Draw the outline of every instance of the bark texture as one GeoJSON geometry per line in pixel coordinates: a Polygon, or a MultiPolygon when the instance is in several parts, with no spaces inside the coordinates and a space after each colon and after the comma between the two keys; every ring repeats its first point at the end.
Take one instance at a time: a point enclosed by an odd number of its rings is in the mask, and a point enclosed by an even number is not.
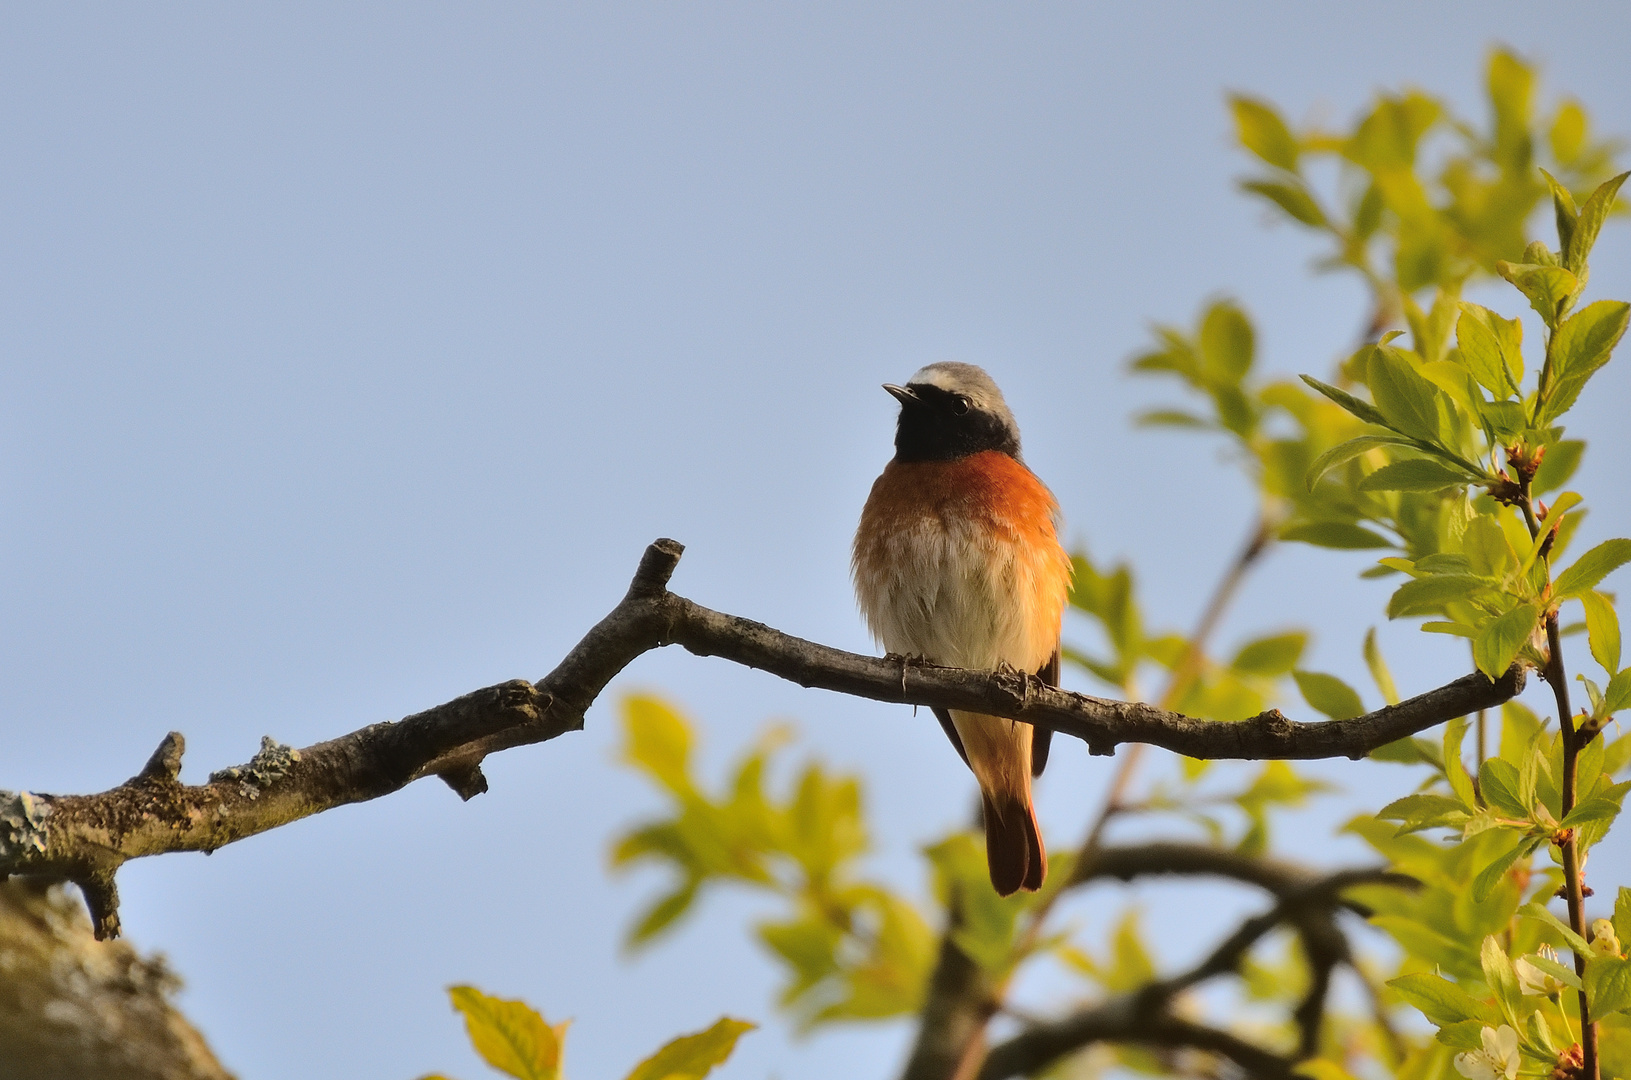
{"type": "Polygon", "coordinates": [[[59,886],[14,880],[0,885],[0,1080],[232,1080],[200,1035],[170,1003],[179,982],[160,957],[143,957],[125,942],[97,942],[83,908],[59,886]]]}

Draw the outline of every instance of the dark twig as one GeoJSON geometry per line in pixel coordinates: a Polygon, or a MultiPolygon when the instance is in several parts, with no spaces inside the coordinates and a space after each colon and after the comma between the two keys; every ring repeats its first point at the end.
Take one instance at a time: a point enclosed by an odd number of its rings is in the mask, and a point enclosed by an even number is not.
{"type": "MultiPolygon", "coordinates": [[[[1277,1054],[1224,1031],[1194,1024],[1172,1014],[1171,1005],[1180,993],[1210,979],[1237,972],[1248,953],[1271,929],[1288,922],[1301,928],[1308,919],[1329,915],[1344,904],[1339,891],[1361,883],[1414,884],[1414,880],[1377,867],[1336,872],[1286,890],[1272,909],[1247,920],[1195,967],[1056,1021],[1030,1025],[1018,1035],[990,1050],[978,1080],[995,1080],[1038,1073],[1060,1059],[1096,1043],[1115,1042],[1166,1048],[1187,1047],[1215,1052],[1229,1058],[1253,1077],[1290,1077],[1297,1061],[1310,1054],[1306,1032],[1299,1039],[1299,1051],[1294,1057],[1277,1054]]],[[[1298,1019],[1309,1010],[1306,1004],[1298,1009],[1298,1019]]]]}
{"type": "MultiPolygon", "coordinates": [[[[1297,723],[1273,710],[1237,724],[1214,723],[1136,703],[1110,701],[1039,685],[1022,674],[910,665],[845,652],[796,638],[749,620],[712,611],[666,590],[683,548],[669,539],[649,546],[625,598],[551,672],[536,684],[518,680],[486,688],[394,723],[382,723],[297,751],[265,740],[261,752],[243,766],[214,773],[204,785],[179,784],[181,741],[168,737],[142,772],[116,789],[89,796],[30,795],[27,827],[0,823],[0,874],[35,874],[71,880],[110,899],[112,874],[127,859],[175,851],[206,851],[335,807],[381,797],[425,776],[440,775],[465,798],[485,786],[477,766],[491,752],[547,740],[582,727],[585,712],[612,678],[647,650],[675,643],[700,656],[718,656],[805,685],[882,701],[960,709],[1022,720],[1084,739],[1093,753],[1110,753],[1119,742],[1147,742],[1196,758],[1289,759],[1359,757],[1386,743],[1514,696],[1524,681],[1516,667],[1495,683],[1476,673],[1387,709],[1344,721],[1297,723]]],[[[105,898],[101,932],[115,932],[117,911],[105,898]]],[[[23,798],[3,792],[0,801],[23,798]]]]}

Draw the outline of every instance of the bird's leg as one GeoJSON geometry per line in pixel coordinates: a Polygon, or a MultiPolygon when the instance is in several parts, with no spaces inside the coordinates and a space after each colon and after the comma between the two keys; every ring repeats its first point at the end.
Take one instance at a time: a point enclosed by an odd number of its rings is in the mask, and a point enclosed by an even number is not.
{"type": "Polygon", "coordinates": [[[1028,707],[1032,689],[1032,673],[1019,669],[1005,660],[999,660],[995,668],[996,673],[1003,679],[1017,679],[1021,682],[1020,703],[1022,708],[1028,707]]]}
{"type": "Polygon", "coordinates": [[[903,696],[907,693],[906,678],[908,666],[913,662],[913,658],[906,655],[889,652],[883,657],[887,661],[898,662],[901,670],[900,679],[901,692],[903,696]]]}

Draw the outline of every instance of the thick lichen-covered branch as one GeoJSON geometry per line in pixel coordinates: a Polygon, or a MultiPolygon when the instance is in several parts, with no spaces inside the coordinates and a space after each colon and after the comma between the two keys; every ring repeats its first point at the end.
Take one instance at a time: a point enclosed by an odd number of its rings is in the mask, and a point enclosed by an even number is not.
{"type": "Polygon", "coordinates": [[[127,859],[173,851],[206,851],[334,807],[381,797],[425,776],[438,775],[465,799],[487,789],[479,764],[492,752],[547,740],[583,726],[585,712],[615,675],[651,648],[677,644],[699,656],[718,656],[798,683],[880,701],[973,710],[1040,725],[1086,740],[1091,753],[1108,754],[1120,743],[1151,743],[1194,758],[1297,759],[1361,755],[1448,719],[1501,703],[1521,689],[1523,677],[1516,668],[1494,683],[1477,673],[1384,710],[1345,720],[1299,724],[1272,710],[1234,725],[1205,721],[1143,704],[1107,700],[1053,688],[1023,674],[944,668],[908,659],[861,656],[797,638],[750,620],[707,609],[666,589],[684,548],[668,539],[647,548],[625,598],[542,680],[499,683],[396,722],[376,724],[298,751],[268,739],[247,764],[215,772],[203,785],[184,785],[178,779],[184,743],[178,733],[168,734],[140,773],[108,792],[75,796],[0,792],[0,875],[31,874],[75,881],[85,893],[99,935],[118,933],[114,872],[127,859]]]}

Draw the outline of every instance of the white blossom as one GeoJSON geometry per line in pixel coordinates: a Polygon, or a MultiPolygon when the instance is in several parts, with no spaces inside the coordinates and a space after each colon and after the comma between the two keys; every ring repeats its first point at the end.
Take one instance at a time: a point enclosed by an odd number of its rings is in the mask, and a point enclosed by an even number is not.
{"type": "Polygon", "coordinates": [[[1455,1069],[1468,1080],[1515,1080],[1520,1064],[1517,1032],[1507,1024],[1497,1029],[1485,1027],[1481,1030],[1482,1049],[1459,1054],[1454,1060],[1455,1069]]]}
{"type": "MultiPolygon", "coordinates": [[[[1559,993],[1564,989],[1564,984],[1553,975],[1533,964],[1526,958],[1520,958],[1514,962],[1515,973],[1523,994],[1528,995],[1550,997],[1559,993]]],[[[1542,944],[1539,948],[1536,955],[1552,962],[1557,962],[1557,953],[1551,946],[1542,944]]]]}
{"type": "Polygon", "coordinates": [[[1593,922],[1591,928],[1592,933],[1591,950],[1598,955],[1617,958],[1621,955],[1622,947],[1611,921],[1607,919],[1598,919],[1593,922]]]}

